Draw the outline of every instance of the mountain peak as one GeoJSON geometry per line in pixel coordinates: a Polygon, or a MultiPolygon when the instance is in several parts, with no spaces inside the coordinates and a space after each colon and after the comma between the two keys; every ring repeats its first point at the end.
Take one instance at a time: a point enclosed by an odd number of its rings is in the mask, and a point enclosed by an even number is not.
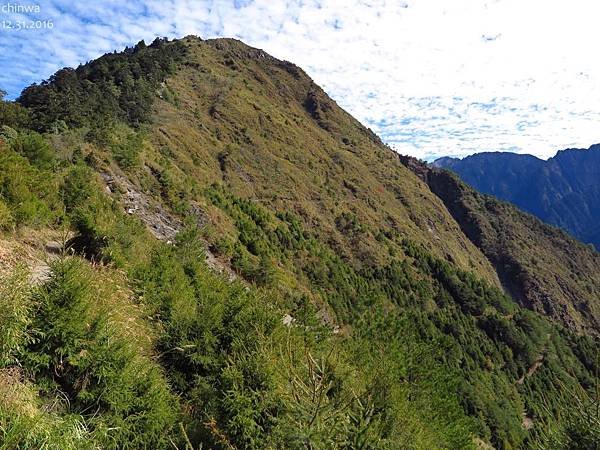
{"type": "MultiPolygon", "coordinates": [[[[160,39],[99,58],[75,69],[63,69],[44,83],[27,88],[16,103],[0,102],[0,143],[0,262],[10,262],[10,274],[0,273],[0,395],[0,424],[22,447],[245,448],[473,448],[476,442],[501,448],[538,445],[548,424],[559,427],[563,416],[581,414],[565,391],[584,392],[593,376],[600,264],[594,251],[508,206],[477,194],[447,171],[436,170],[413,158],[399,156],[334,101],[298,67],[232,39],[203,40],[189,37],[175,41],[160,39]],[[35,285],[19,267],[19,255],[44,253],[45,267],[33,262],[35,285]],[[62,243],[39,244],[49,236],[62,243]]],[[[557,428],[561,438],[595,432],[580,428],[574,431],[557,428]]]]}

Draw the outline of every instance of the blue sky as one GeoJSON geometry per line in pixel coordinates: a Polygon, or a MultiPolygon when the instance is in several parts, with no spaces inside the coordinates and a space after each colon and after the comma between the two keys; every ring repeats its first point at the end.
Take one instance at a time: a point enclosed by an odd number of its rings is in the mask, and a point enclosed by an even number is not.
{"type": "Polygon", "coordinates": [[[586,147],[600,141],[600,62],[596,55],[600,36],[597,32],[600,2],[589,0],[303,0],[99,0],[87,2],[58,0],[0,0],[0,85],[13,99],[25,85],[43,80],[63,66],[74,66],[104,53],[159,36],[180,37],[193,33],[203,38],[234,37],[302,66],[338,103],[371,128],[398,151],[427,159],[447,155],[461,156],[481,151],[516,151],[548,158],[561,148],[586,147]],[[19,30],[6,28],[6,21],[16,22],[34,20],[52,20],[53,29],[19,30]],[[40,13],[14,13],[4,6],[39,5],[40,13]]]}

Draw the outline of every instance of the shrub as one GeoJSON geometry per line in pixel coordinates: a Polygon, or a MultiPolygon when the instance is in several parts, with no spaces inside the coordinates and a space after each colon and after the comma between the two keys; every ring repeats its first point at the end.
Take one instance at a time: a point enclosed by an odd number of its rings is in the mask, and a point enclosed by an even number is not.
{"type": "Polygon", "coordinates": [[[78,164],[69,168],[66,173],[60,188],[60,195],[65,208],[66,213],[72,217],[76,215],[78,211],[85,210],[92,211],[96,213],[107,206],[107,199],[102,195],[100,185],[96,180],[96,175],[90,168],[82,164],[78,164]]]}
{"type": "Polygon", "coordinates": [[[30,342],[30,337],[27,330],[31,320],[32,306],[30,291],[28,284],[27,273],[23,268],[19,268],[11,274],[0,275],[0,369],[1,369],[15,362],[16,355],[30,342]]]}
{"type": "Polygon", "coordinates": [[[15,128],[21,128],[27,126],[29,119],[29,115],[27,109],[16,103],[12,102],[7,102],[0,98],[0,125],[4,125],[15,128]]]}
{"type": "Polygon", "coordinates": [[[15,225],[27,224],[34,226],[41,226],[50,224],[58,219],[61,209],[57,194],[56,178],[50,173],[39,169],[31,165],[28,160],[9,149],[3,148],[0,152],[0,197],[10,210],[15,225]]]}
{"type": "Polygon", "coordinates": [[[18,153],[25,157],[35,166],[42,169],[51,169],[56,163],[55,153],[47,141],[40,134],[33,132],[21,134],[11,142],[12,148],[18,153]]]}
{"type": "Polygon", "coordinates": [[[103,448],[165,448],[175,420],[174,402],[160,369],[140,349],[141,337],[132,336],[131,329],[133,324],[127,317],[122,323],[113,311],[115,301],[102,295],[119,295],[118,291],[100,289],[88,267],[80,259],[68,258],[52,264],[51,278],[43,285],[37,296],[39,310],[33,323],[38,338],[27,349],[24,366],[48,396],[58,389],[67,397],[71,410],[82,412],[94,438],[103,448]]]}
{"type": "Polygon", "coordinates": [[[213,249],[216,254],[220,256],[232,256],[234,248],[234,244],[231,239],[224,236],[221,236],[215,240],[213,249]]]}
{"type": "Polygon", "coordinates": [[[139,163],[139,158],[143,148],[143,139],[140,133],[134,132],[123,127],[118,127],[112,137],[112,141],[110,144],[110,148],[115,160],[120,167],[124,169],[130,169],[137,166],[139,163]]]}
{"type": "Polygon", "coordinates": [[[14,219],[10,210],[6,203],[0,199],[0,230],[8,230],[14,226],[14,219]]]}
{"type": "Polygon", "coordinates": [[[4,125],[3,124],[0,128],[0,138],[9,143],[14,140],[18,138],[19,134],[16,130],[8,126],[4,125]]]}
{"type": "MultiPolygon", "coordinates": [[[[67,414],[62,417],[54,411],[48,411],[48,405],[41,406],[42,402],[38,395],[38,390],[36,386],[24,380],[23,375],[16,367],[10,369],[0,370],[0,449],[35,449],[92,450],[98,447],[96,443],[90,439],[89,431],[82,417],[76,414],[67,414]]],[[[67,407],[57,398],[53,408],[62,408],[67,407]]]]}

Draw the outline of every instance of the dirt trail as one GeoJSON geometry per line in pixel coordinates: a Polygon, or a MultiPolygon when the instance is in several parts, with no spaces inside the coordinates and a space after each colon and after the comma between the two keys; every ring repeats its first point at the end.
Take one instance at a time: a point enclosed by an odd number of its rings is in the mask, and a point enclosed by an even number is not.
{"type": "MultiPolygon", "coordinates": [[[[548,344],[547,342],[542,349],[542,351],[533,363],[527,370],[523,375],[523,376],[516,381],[516,384],[523,384],[527,378],[533,376],[544,363],[546,353],[548,350],[548,344]]],[[[523,419],[521,422],[521,426],[522,426],[524,430],[531,430],[533,427],[533,419],[526,414],[528,413],[524,412],[521,415],[523,419]]],[[[550,332],[546,336],[546,341],[550,340],[550,332]]]]}
{"type": "Polygon", "coordinates": [[[521,386],[524,382],[526,378],[531,377],[543,364],[544,360],[544,356],[543,354],[538,356],[538,357],[535,361],[529,368],[527,372],[520,378],[515,382],[521,386]]]}
{"type": "MultiPolygon", "coordinates": [[[[526,378],[533,376],[540,368],[543,364],[545,360],[545,356],[547,352],[548,346],[547,341],[539,355],[523,376],[520,377],[516,382],[516,384],[521,385],[525,382],[526,378]]],[[[534,421],[531,417],[527,416],[527,413],[523,412],[522,415],[522,424],[523,429],[528,430],[532,429],[534,425],[534,421]]],[[[551,334],[546,334],[546,340],[549,341],[551,334]]]]}
{"type": "Polygon", "coordinates": [[[546,336],[546,342],[543,347],[539,355],[523,376],[516,381],[516,384],[522,385],[524,383],[525,379],[530,377],[534,375],[539,368],[543,365],[548,348],[548,342],[551,336],[549,332],[546,336]]]}
{"type": "MultiPolygon", "coordinates": [[[[525,379],[531,377],[543,364],[544,360],[544,356],[542,353],[534,362],[523,376],[516,381],[516,384],[521,385],[524,383],[525,379]]],[[[521,425],[524,430],[529,430],[533,428],[534,422],[532,418],[528,416],[526,412],[523,412],[521,425]]]]}
{"type": "Polygon", "coordinates": [[[52,260],[56,259],[62,251],[63,245],[54,240],[46,240],[58,237],[46,234],[37,236],[29,235],[25,237],[17,236],[11,240],[4,240],[0,239],[0,274],[11,272],[16,267],[21,265],[27,267],[29,274],[29,279],[32,284],[41,284],[49,278],[50,274],[50,264],[52,260]]]}

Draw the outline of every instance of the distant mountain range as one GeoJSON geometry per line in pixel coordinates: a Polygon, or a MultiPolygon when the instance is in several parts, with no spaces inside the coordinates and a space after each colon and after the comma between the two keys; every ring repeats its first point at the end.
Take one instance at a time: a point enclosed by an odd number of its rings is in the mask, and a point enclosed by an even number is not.
{"type": "Polygon", "coordinates": [[[596,144],[587,149],[569,149],[560,151],[552,158],[545,161],[530,155],[501,152],[493,153],[481,153],[461,159],[446,157],[433,161],[435,167],[448,169],[456,173],[466,182],[483,193],[490,194],[514,204],[545,222],[562,228],[581,240],[600,249],[600,144],[596,144]]]}

